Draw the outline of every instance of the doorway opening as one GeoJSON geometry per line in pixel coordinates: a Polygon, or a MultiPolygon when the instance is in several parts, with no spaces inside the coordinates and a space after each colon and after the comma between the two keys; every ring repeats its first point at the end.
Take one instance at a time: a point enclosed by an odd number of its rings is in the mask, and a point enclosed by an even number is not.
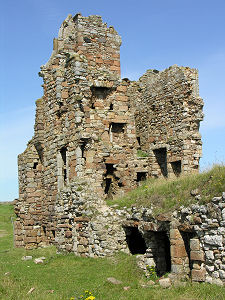
{"type": "Polygon", "coordinates": [[[165,148],[161,148],[153,150],[153,152],[155,156],[157,162],[159,166],[161,173],[164,177],[168,177],[167,162],[167,149],[165,148]]]}
{"type": "Polygon", "coordinates": [[[147,249],[146,246],[145,241],[142,235],[138,229],[138,227],[124,227],[124,232],[125,230],[127,244],[131,254],[145,254],[147,249]]]}

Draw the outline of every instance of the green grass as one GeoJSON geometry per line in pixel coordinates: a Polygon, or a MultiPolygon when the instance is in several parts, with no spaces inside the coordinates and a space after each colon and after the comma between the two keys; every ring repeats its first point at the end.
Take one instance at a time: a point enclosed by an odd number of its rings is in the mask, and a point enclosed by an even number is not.
{"type": "Polygon", "coordinates": [[[110,258],[102,258],[97,259],[76,257],[72,254],[64,255],[56,253],[55,247],[51,247],[33,250],[26,250],[22,248],[17,249],[13,248],[13,239],[11,219],[14,215],[12,206],[8,204],[0,205],[0,229],[2,234],[0,236],[0,300],[25,300],[29,299],[40,300],[68,300],[73,296],[78,296],[84,293],[85,290],[90,290],[96,298],[96,300],[157,300],[161,299],[186,300],[192,300],[196,299],[205,300],[224,300],[225,288],[207,284],[193,284],[188,283],[186,287],[181,287],[168,289],[163,289],[157,285],[143,288],[141,284],[146,284],[147,280],[141,271],[137,268],[135,256],[131,256],[121,253],[110,258]],[[46,257],[45,263],[41,265],[36,265],[33,261],[21,261],[23,255],[31,255],[35,258],[42,256],[46,257]],[[122,285],[113,285],[107,281],[107,277],[113,277],[122,281],[122,285]],[[26,295],[33,286],[35,289],[32,294],[26,295]],[[131,286],[127,292],[122,288],[126,286],[131,286]]]}
{"type": "Polygon", "coordinates": [[[137,156],[140,157],[149,157],[149,154],[148,153],[141,150],[137,150],[137,156]]]}
{"type": "Polygon", "coordinates": [[[146,181],[138,188],[127,193],[124,197],[106,201],[110,205],[116,205],[120,208],[125,207],[131,207],[131,205],[148,207],[153,206],[155,214],[159,213],[172,211],[182,205],[187,206],[193,203],[205,204],[215,196],[220,196],[225,190],[225,166],[221,165],[215,165],[211,170],[198,174],[194,174],[183,176],[173,179],[150,179],[146,181]],[[190,193],[193,189],[198,189],[201,199],[197,201],[190,193]]]}

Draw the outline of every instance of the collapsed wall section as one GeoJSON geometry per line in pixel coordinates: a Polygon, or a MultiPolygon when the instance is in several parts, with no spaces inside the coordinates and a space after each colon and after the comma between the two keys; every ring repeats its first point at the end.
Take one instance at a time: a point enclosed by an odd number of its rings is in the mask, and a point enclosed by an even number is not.
{"type": "Polygon", "coordinates": [[[140,149],[147,153],[150,157],[151,171],[151,175],[156,177],[165,176],[163,177],[179,176],[180,174],[198,170],[199,166],[199,160],[201,156],[201,137],[199,133],[199,124],[203,117],[202,110],[203,102],[198,93],[198,75],[197,70],[175,65],[161,72],[154,70],[149,70],[135,83],[130,87],[131,98],[136,109],[135,115],[137,135],[139,139],[140,149]]]}

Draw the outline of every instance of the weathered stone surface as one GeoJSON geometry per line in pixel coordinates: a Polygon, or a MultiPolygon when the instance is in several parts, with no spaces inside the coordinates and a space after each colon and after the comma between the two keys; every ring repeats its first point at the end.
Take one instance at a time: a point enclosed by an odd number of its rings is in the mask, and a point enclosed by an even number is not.
{"type": "Polygon", "coordinates": [[[43,264],[44,262],[44,260],[40,258],[36,258],[34,261],[35,264],[43,264]]]}
{"type": "Polygon", "coordinates": [[[204,255],[203,251],[191,251],[191,252],[190,256],[191,260],[200,261],[204,261],[204,255]]]}
{"type": "Polygon", "coordinates": [[[159,285],[164,288],[168,288],[171,287],[172,283],[171,285],[171,280],[168,278],[162,278],[164,279],[159,279],[159,285]]]}
{"type": "Polygon", "coordinates": [[[190,242],[190,249],[193,251],[199,251],[200,249],[200,243],[198,239],[191,239],[190,242]]]}
{"type": "Polygon", "coordinates": [[[118,280],[113,277],[109,277],[108,279],[107,277],[107,281],[115,285],[123,284],[122,283],[122,281],[118,280]]]}
{"type": "Polygon", "coordinates": [[[200,269],[202,270],[192,270],[191,275],[192,281],[202,282],[205,281],[205,277],[206,273],[205,269],[200,269]]]}
{"type": "Polygon", "coordinates": [[[27,261],[28,260],[32,260],[32,256],[24,256],[23,255],[22,260],[27,261]]]}
{"type": "MultiPolygon", "coordinates": [[[[44,96],[36,101],[35,133],[24,152],[18,156],[19,174],[19,198],[15,202],[15,212],[17,216],[15,223],[15,246],[30,249],[54,244],[63,251],[73,251],[76,255],[93,257],[111,255],[117,251],[132,252],[128,241],[138,237],[144,240],[141,251],[143,255],[140,265],[146,273],[148,265],[156,267],[161,276],[167,271],[170,252],[172,272],[186,276],[189,272],[189,255],[194,267],[192,276],[194,281],[203,281],[206,268],[208,283],[214,279],[224,281],[225,251],[224,243],[225,229],[225,196],[213,198],[211,202],[205,205],[193,204],[188,207],[182,207],[168,215],[159,215],[156,219],[152,215],[152,206],[145,208],[134,207],[122,209],[107,207],[105,199],[120,196],[139,185],[142,180],[148,177],[163,177],[172,178],[186,173],[198,171],[201,154],[201,137],[199,133],[199,123],[203,118],[202,110],[203,102],[198,93],[198,74],[197,70],[175,65],[163,71],[149,70],[136,82],[120,79],[120,52],[121,38],[113,28],[106,25],[99,16],[84,17],[79,14],[74,17],[68,16],[60,28],[58,38],[54,40],[54,46],[51,58],[41,69],[40,75],[43,79],[44,96]]],[[[199,196],[199,191],[191,191],[194,198],[199,196]]]]}
{"type": "Polygon", "coordinates": [[[220,235],[206,235],[205,238],[205,243],[212,245],[218,246],[222,246],[223,242],[222,244],[222,236],[220,235]]]}

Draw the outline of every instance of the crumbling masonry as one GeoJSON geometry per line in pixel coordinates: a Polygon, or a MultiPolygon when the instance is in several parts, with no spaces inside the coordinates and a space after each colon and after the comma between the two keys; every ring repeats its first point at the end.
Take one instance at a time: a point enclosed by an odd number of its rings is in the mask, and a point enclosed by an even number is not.
{"type": "MultiPolygon", "coordinates": [[[[204,281],[211,273],[206,273],[203,245],[190,222],[181,231],[179,221],[186,218],[176,216],[177,223],[171,220],[153,220],[147,210],[140,212],[132,210],[114,210],[106,205],[105,199],[117,197],[134,188],[143,180],[149,177],[174,177],[184,173],[198,171],[201,154],[201,138],[199,132],[199,124],[203,117],[202,110],[203,102],[198,93],[198,75],[197,70],[175,65],[163,71],[149,70],[136,82],[120,78],[120,52],[121,38],[112,26],[108,27],[99,16],[84,17],[79,14],[73,17],[69,15],[60,28],[58,38],[54,40],[53,52],[48,62],[41,68],[40,75],[43,79],[44,96],[36,101],[35,133],[24,152],[18,156],[19,174],[19,198],[16,203],[15,241],[17,247],[32,248],[54,244],[61,250],[72,251],[78,255],[92,257],[110,255],[119,250],[134,253],[142,253],[149,263],[156,265],[158,274],[162,274],[168,271],[189,274],[192,269],[193,280],[204,281]]],[[[210,248],[210,255],[214,255],[210,248]]]]}

